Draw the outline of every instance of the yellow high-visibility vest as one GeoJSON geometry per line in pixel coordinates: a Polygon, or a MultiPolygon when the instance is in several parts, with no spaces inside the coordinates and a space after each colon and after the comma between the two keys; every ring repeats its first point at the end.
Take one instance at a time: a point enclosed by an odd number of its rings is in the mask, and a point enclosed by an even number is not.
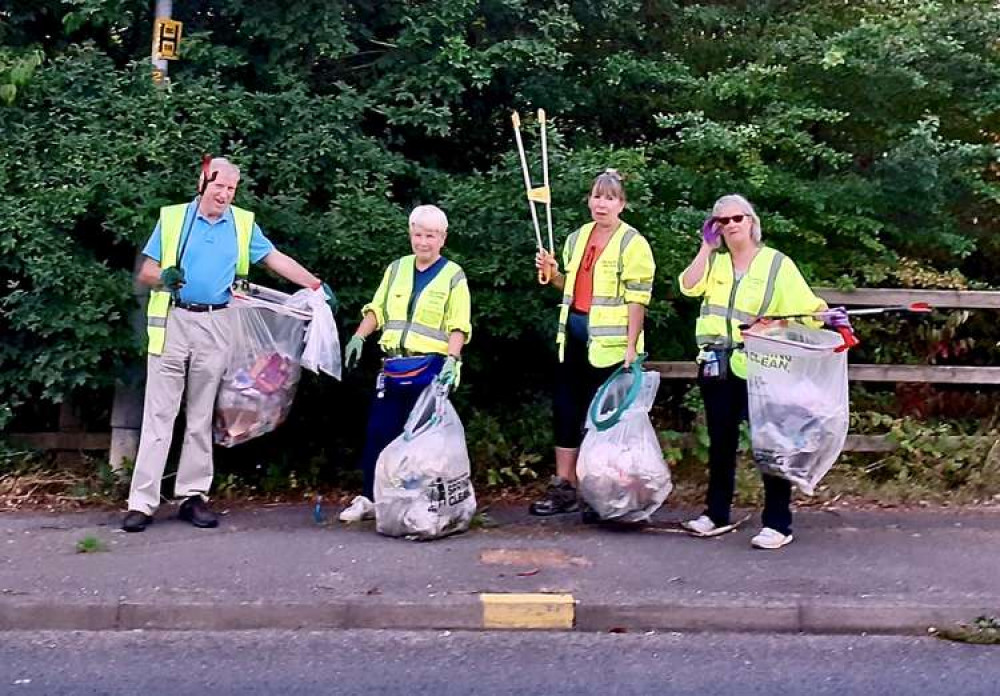
{"type": "MultiPolygon", "coordinates": [[[[814,294],[791,259],[776,250],[765,246],[759,249],[743,277],[736,281],[730,253],[712,253],[703,276],[690,289],[684,286],[682,272],[678,281],[682,294],[694,297],[703,297],[700,313],[695,326],[696,342],[700,347],[731,349],[730,368],[734,375],[746,378],[746,357],[743,347],[741,325],[751,324],[761,316],[807,314],[826,309],[826,303],[814,294]]],[[[802,318],[801,322],[811,326],[819,326],[822,322],[802,318]]]]}
{"type": "MultiPolygon", "coordinates": [[[[176,266],[182,229],[189,203],[162,207],[160,211],[160,223],[161,241],[160,268],[164,269],[176,266]]],[[[170,306],[171,292],[163,290],[151,290],[147,308],[147,317],[148,353],[155,355],[162,354],[166,339],[166,325],[170,306]]],[[[236,277],[244,278],[249,274],[250,247],[254,221],[254,213],[231,205],[237,236],[237,258],[236,277]]],[[[192,215],[197,215],[197,211],[192,211],[192,215]]]]}
{"type": "Polygon", "coordinates": [[[379,344],[387,354],[448,354],[448,337],[454,331],[465,333],[465,344],[471,339],[471,300],[465,273],[458,264],[448,261],[415,300],[411,316],[409,310],[415,271],[415,255],[408,255],[395,261],[387,267],[371,302],[362,308],[362,318],[370,311],[375,317],[382,334],[379,344]]]}
{"type": "MultiPolygon", "coordinates": [[[[588,360],[594,367],[607,367],[624,361],[628,337],[628,304],[634,303],[646,306],[650,303],[655,264],[648,242],[633,228],[622,222],[613,234],[593,267],[593,298],[588,317],[588,360]]],[[[563,264],[565,271],[564,293],[561,304],[557,337],[560,363],[564,360],[567,323],[572,302],[577,273],[588,245],[590,235],[596,223],[587,223],[566,240],[563,251],[563,264]]],[[[640,332],[636,348],[640,354],[644,348],[644,332],[640,332]]]]}

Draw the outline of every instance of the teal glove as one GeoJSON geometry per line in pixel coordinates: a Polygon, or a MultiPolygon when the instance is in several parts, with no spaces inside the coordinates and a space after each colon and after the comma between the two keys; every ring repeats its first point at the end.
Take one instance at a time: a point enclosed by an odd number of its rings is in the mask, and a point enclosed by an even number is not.
{"type": "Polygon", "coordinates": [[[185,283],[185,275],[183,269],[171,266],[162,270],[160,276],[160,281],[166,290],[173,291],[179,290],[185,283]]]}
{"type": "Polygon", "coordinates": [[[332,289],[325,282],[321,284],[321,288],[327,298],[327,302],[333,314],[336,315],[339,308],[339,301],[332,289]]]}
{"type": "Polygon", "coordinates": [[[441,384],[454,389],[458,387],[460,382],[461,362],[459,358],[449,355],[446,359],[436,380],[441,384]]]}
{"type": "Polygon", "coordinates": [[[358,363],[362,354],[365,339],[358,335],[354,335],[348,342],[345,352],[345,369],[352,370],[358,363]]]}

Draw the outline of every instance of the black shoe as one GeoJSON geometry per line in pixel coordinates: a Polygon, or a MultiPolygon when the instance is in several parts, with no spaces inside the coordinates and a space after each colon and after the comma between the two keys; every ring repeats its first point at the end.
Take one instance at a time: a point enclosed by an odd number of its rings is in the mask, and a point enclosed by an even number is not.
{"type": "Polygon", "coordinates": [[[148,525],[152,524],[154,520],[152,516],[146,514],[135,510],[128,511],[123,520],[122,529],[127,532],[141,532],[145,530],[148,525]]]}
{"type": "Polygon", "coordinates": [[[585,524],[597,524],[602,521],[600,515],[588,504],[584,501],[581,501],[579,506],[581,513],[581,521],[585,524]]]}
{"type": "Polygon", "coordinates": [[[218,517],[208,507],[203,499],[199,496],[191,496],[184,501],[181,505],[178,512],[178,519],[188,521],[193,525],[200,528],[214,528],[218,526],[218,517]]]}
{"type": "Polygon", "coordinates": [[[540,516],[548,516],[558,514],[578,512],[579,508],[576,489],[570,483],[558,476],[553,476],[545,495],[542,499],[532,503],[528,511],[533,515],[540,516]]]}

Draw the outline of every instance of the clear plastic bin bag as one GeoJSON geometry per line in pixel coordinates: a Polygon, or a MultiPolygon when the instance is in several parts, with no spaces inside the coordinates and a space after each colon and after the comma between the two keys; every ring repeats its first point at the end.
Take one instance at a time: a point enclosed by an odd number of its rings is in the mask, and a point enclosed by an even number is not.
{"type": "Polygon", "coordinates": [[[840,350],[844,340],[836,333],[786,321],[755,326],[743,333],[747,357],[750,429],[754,461],[762,472],[787,479],[806,495],[813,495],[815,488],[838,458],[846,439],[849,418],[847,352],[840,350]]]}
{"type": "Polygon", "coordinates": [[[413,408],[402,433],[381,452],[376,465],[374,485],[376,528],[379,533],[390,536],[429,540],[467,530],[476,511],[477,504],[471,480],[471,470],[463,426],[447,395],[447,389],[435,383],[426,387],[413,408]]]}
{"type": "Polygon", "coordinates": [[[581,446],[577,465],[578,489],[586,502],[602,519],[626,522],[646,521],[664,502],[672,489],[670,472],[649,416],[659,385],[660,373],[643,371],[638,360],[633,369],[616,371],[605,383],[595,396],[588,413],[585,436],[581,446]]]}
{"type": "Polygon", "coordinates": [[[228,367],[223,377],[216,400],[213,427],[213,441],[220,446],[231,447],[272,431],[286,419],[291,408],[300,376],[305,333],[310,313],[284,305],[288,295],[263,289],[268,299],[235,293],[231,302],[233,339],[228,367]]]}

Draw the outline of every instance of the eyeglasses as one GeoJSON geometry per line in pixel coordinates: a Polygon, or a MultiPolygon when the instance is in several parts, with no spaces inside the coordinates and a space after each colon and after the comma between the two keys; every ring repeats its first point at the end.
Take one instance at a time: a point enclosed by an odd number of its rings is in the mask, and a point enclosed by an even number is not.
{"type": "Polygon", "coordinates": [[[718,217],[714,218],[715,222],[719,224],[719,226],[725,226],[731,221],[738,224],[742,222],[748,216],[740,214],[728,217],[718,217]]]}

